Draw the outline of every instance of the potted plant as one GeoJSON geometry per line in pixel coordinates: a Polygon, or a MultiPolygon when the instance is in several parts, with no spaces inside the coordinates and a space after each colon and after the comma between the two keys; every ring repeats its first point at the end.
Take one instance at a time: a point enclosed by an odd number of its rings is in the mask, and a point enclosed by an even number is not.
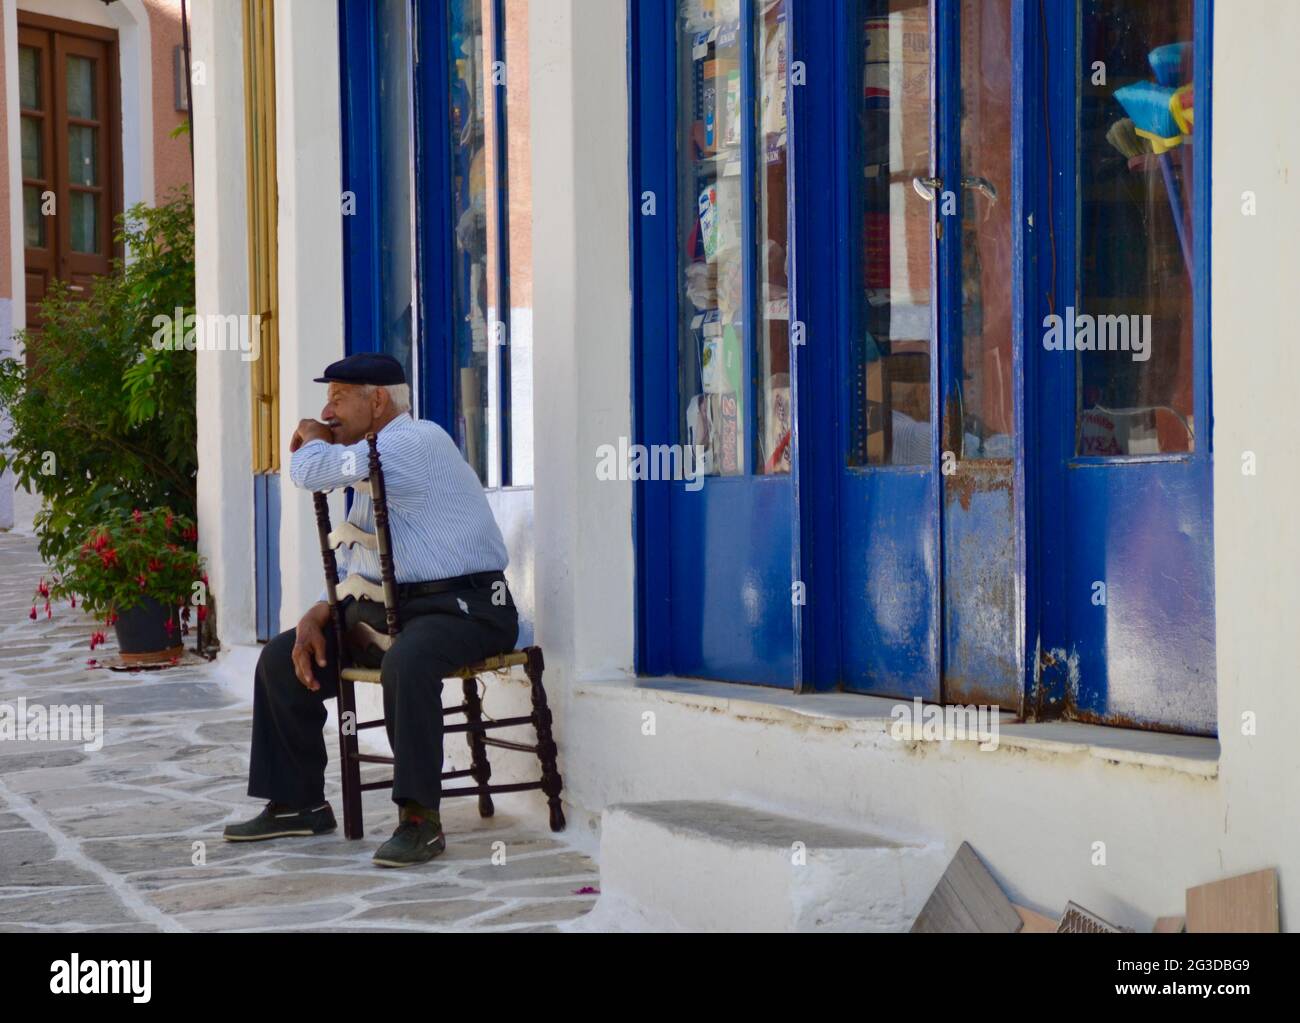
{"type": "MultiPolygon", "coordinates": [[[[207,576],[196,548],[197,530],[193,521],[164,507],[143,511],[111,511],[104,514],[75,549],[54,559],[56,578],[52,587],[43,582],[38,593],[45,598],[45,610],[48,617],[51,597],[68,597],[74,607],[79,596],[85,610],[114,628],[123,662],[130,664],[155,664],[178,660],[183,650],[183,634],[187,632],[191,606],[197,605],[199,622],[205,619],[207,576]]],[[[98,630],[91,637],[92,651],[106,639],[98,630]]],[[[38,617],[35,605],[30,617],[38,617]]]]}

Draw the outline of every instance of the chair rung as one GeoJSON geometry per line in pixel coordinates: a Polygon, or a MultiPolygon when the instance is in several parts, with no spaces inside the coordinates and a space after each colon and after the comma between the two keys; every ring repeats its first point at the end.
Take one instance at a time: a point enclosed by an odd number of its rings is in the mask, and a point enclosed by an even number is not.
{"type": "Polygon", "coordinates": [[[490,785],[482,789],[478,788],[458,788],[441,791],[441,798],[451,798],[478,795],[482,793],[491,794],[499,794],[538,790],[543,786],[541,781],[536,782],[496,785],[490,785]]]}
{"type": "Polygon", "coordinates": [[[395,762],[394,758],[385,756],[368,754],[361,754],[359,753],[352,756],[358,763],[393,765],[395,762]]]}
{"type": "Polygon", "coordinates": [[[377,684],[382,682],[380,669],[346,668],[341,673],[342,680],[347,682],[377,684]]]}
{"type": "Polygon", "coordinates": [[[384,789],[391,789],[393,785],[393,780],[389,779],[385,781],[370,783],[365,783],[360,786],[361,791],[370,791],[384,789]]]}
{"type": "Polygon", "coordinates": [[[384,727],[387,723],[383,720],[374,721],[361,723],[355,727],[359,730],[371,729],[375,728],[384,727]]]}
{"type": "Polygon", "coordinates": [[[485,732],[508,727],[516,727],[533,723],[531,717],[520,717],[491,721],[485,721],[478,725],[472,725],[465,723],[444,726],[444,733],[457,733],[471,731],[481,731],[485,732]]]}
{"type": "Polygon", "coordinates": [[[536,754],[537,750],[536,746],[500,739],[484,738],[484,744],[491,747],[536,754]]]}

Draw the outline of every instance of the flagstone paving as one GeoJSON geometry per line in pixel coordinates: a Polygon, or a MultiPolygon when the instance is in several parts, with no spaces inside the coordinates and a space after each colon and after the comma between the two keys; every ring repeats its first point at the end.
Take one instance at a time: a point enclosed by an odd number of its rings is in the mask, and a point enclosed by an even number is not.
{"type": "MultiPolygon", "coordinates": [[[[254,816],[261,804],[244,795],[252,710],[217,683],[210,667],[184,665],[157,672],[119,673],[88,666],[91,619],[66,605],[30,621],[31,598],[44,571],[32,537],[0,532],[0,714],[24,697],[29,706],[102,705],[104,732],[101,750],[73,741],[0,739],[0,931],[553,931],[591,910],[598,881],[595,862],[546,830],[544,804],[532,794],[498,797],[496,817],[481,820],[473,799],[449,800],[442,808],[448,851],[427,865],[396,871],[375,868],[369,858],[396,823],[386,792],[366,793],[367,839],[350,843],[339,834],[267,843],[225,843],[220,836],[225,822],[254,816]]],[[[329,771],[327,795],[342,820],[336,771],[329,771]]]]}

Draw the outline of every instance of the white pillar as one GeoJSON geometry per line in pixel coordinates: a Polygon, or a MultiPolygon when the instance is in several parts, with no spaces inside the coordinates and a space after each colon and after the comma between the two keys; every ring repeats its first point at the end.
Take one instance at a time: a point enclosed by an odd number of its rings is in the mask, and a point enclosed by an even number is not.
{"type": "MultiPolygon", "coordinates": [[[[195,4],[192,11],[192,61],[204,67],[204,81],[193,88],[195,165],[196,299],[198,316],[248,313],[247,224],[243,90],[242,22],[239,4],[195,4]]],[[[238,352],[199,351],[197,356],[198,498],[200,549],[208,562],[219,635],[224,645],[255,643],[254,503],[252,477],[250,368],[238,352]]]]}
{"type": "Polygon", "coordinates": [[[628,185],[627,14],[625,5],[607,0],[541,0],[530,5],[530,80],[534,264],[534,346],[536,594],[538,636],[559,681],[632,670],[634,639],[632,484],[596,480],[596,448],[632,434],[631,332],[628,185]]]}
{"type": "Polygon", "coordinates": [[[299,1],[275,4],[275,27],[279,209],[280,404],[282,510],[280,540],[282,590],[280,627],[292,627],[316,599],[324,585],[311,496],[293,487],[288,478],[288,443],[300,419],[318,418],[325,401],[325,386],[311,382],[326,366],[344,355],[343,289],[341,128],[337,4],[299,1]]]}

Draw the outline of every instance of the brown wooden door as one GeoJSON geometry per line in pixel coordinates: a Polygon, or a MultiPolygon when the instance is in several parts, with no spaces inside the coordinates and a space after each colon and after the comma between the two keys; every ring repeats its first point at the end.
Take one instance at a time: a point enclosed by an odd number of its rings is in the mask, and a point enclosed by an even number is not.
{"type": "Polygon", "coordinates": [[[40,329],[39,304],[55,278],[66,281],[76,294],[87,294],[92,277],[108,273],[114,253],[114,218],[120,210],[120,164],[116,32],[52,18],[20,14],[19,55],[27,327],[40,329]]]}

